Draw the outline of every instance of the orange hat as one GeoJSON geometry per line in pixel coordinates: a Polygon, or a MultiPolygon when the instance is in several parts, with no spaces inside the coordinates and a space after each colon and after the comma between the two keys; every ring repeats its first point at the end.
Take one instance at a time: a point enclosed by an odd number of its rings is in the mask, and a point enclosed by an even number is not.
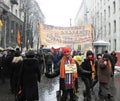
{"type": "Polygon", "coordinates": [[[72,51],[71,50],[71,49],[67,47],[63,47],[65,48],[62,48],[62,52],[65,53],[72,51]]]}

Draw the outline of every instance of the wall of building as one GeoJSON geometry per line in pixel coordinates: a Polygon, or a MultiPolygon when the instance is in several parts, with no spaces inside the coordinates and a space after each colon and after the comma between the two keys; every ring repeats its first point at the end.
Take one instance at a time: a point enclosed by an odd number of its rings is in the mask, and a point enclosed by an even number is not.
{"type": "Polygon", "coordinates": [[[3,25],[0,29],[0,46],[4,48],[6,48],[10,46],[14,48],[17,44],[17,34],[18,30],[20,31],[21,41],[20,47],[22,44],[22,47],[28,47],[28,40],[30,43],[32,48],[33,46],[33,39],[34,39],[34,40],[38,39],[37,24],[42,22],[43,24],[44,20],[44,16],[37,3],[36,0],[12,0],[14,2],[11,2],[11,0],[4,0],[0,0],[0,20],[2,21],[3,25]],[[32,37],[36,36],[35,37],[35,39],[32,37]]]}
{"type": "MultiPolygon", "coordinates": [[[[89,3],[89,5],[86,5],[89,12],[90,12],[92,13],[87,13],[87,15],[92,16],[88,18],[90,19],[87,19],[87,22],[91,22],[93,24],[94,30],[94,41],[98,40],[102,40],[110,42],[109,51],[115,50],[118,51],[120,50],[120,44],[119,46],[120,38],[120,0],[93,0],[86,3],[89,3]],[[90,5],[92,6],[89,6],[90,5]]],[[[77,25],[82,24],[83,24],[85,16],[80,16],[83,15],[84,15],[85,10],[82,8],[84,7],[84,3],[82,3],[80,8],[76,16],[76,17],[75,21],[77,25]],[[81,22],[78,21],[82,20],[81,21],[81,22]],[[80,24],[77,24],[78,23],[80,24]]]]}
{"type": "MultiPolygon", "coordinates": [[[[78,26],[83,26],[87,24],[92,24],[93,22],[92,14],[91,7],[92,5],[93,7],[92,2],[94,0],[88,0],[90,1],[84,0],[82,0],[82,2],[79,9],[78,10],[78,11],[74,20],[75,21],[75,25],[78,26]]],[[[92,48],[92,44],[90,43],[91,44],[87,44],[75,45],[76,50],[79,46],[80,48],[83,52],[86,48],[91,49],[92,48]]]]}
{"type": "Polygon", "coordinates": [[[93,15],[95,19],[94,24],[95,22],[96,37],[98,41],[100,39],[110,42],[111,46],[110,44],[109,51],[115,50],[118,51],[120,50],[119,41],[120,43],[120,26],[119,28],[120,24],[120,0],[94,0],[95,6],[93,6],[94,14],[95,15],[93,15]]]}
{"type": "MultiPolygon", "coordinates": [[[[0,46],[4,48],[6,48],[10,46],[14,48],[17,44],[17,43],[16,39],[18,30],[20,30],[21,36],[23,35],[23,24],[24,18],[23,20],[24,14],[24,12],[22,11],[20,11],[20,6],[21,4],[20,4],[20,0],[17,0],[17,4],[12,3],[10,0],[2,0],[1,3],[0,8],[4,9],[3,10],[3,11],[0,15],[1,15],[0,18],[3,24],[3,27],[2,25],[0,36],[1,34],[0,46]]],[[[24,2],[21,2],[22,3],[24,2]]]]}

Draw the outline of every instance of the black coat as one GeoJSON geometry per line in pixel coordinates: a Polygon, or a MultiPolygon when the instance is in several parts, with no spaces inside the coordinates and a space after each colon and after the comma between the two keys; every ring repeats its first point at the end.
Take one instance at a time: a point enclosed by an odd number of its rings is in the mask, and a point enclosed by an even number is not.
{"type": "Polygon", "coordinates": [[[18,90],[18,88],[19,74],[22,62],[23,58],[20,56],[16,57],[13,58],[11,68],[12,66],[11,71],[11,86],[12,92],[13,90],[16,94],[18,90]]]}
{"type": "Polygon", "coordinates": [[[21,73],[21,78],[22,76],[21,81],[22,79],[21,83],[23,91],[23,98],[27,100],[38,100],[39,99],[38,90],[38,86],[37,81],[41,82],[40,81],[40,74],[39,63],[37,59],[35,58],[25,58],[23,61],[21,73]]]}
{"type": "MultiPolygon", "coordinates": [[[[92,69],[90,64],[90,60],[88,59],[84,59],[84,62],[82,62],[81,66],[83,69],[84,70],[90,72],[92,72],[92,69]]],[[[87,75],[89,74],[84,74],[84,77],[87,78],[91,78],[93,76],[91,74],[87,75]]],[[[92,61],[93,63],[95,62],[93,61],[92,61]]]]}

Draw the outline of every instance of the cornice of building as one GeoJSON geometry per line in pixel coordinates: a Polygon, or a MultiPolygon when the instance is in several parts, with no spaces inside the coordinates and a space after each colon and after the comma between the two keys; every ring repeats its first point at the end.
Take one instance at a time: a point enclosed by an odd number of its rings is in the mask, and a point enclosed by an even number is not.
{"type": "Polygon", "coordinates": [[[2,1],[0,1],[0,8],[2,8],[4,10],[8,11],[10,8],[2,1]]]}

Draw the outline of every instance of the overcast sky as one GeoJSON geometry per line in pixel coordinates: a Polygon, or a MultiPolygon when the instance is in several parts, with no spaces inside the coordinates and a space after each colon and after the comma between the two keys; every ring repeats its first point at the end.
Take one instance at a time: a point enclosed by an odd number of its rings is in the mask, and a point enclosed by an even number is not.
{"type": "Polygon", "coordinates": [[[74,25],[74,19],[77,13],[79,8],[80,8],[80,5],[82,0],[36,0],[39,4],[42,11],[45,17],[45,23],[50,25],[61,26],[70,26],[70,18],[72,19],[71,22],[72,25],[74,25]]]}

